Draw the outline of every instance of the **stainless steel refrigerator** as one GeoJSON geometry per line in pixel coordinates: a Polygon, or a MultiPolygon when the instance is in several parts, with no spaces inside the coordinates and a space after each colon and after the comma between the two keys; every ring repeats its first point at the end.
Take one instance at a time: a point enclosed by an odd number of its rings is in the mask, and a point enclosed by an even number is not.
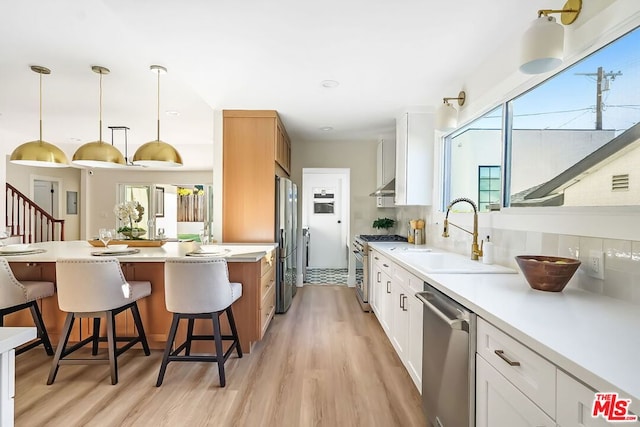
{"type": "Polygon", "coordinates": [[[287,311],[291,305],[292,299],[296,292],[296,286],[297,270],[296,266],[297,218],[297,186],[289,179],[280,177],[276,177],[276,224],[275,228],[276,232],[275,241],[279,244],[278,253],[279,253],[276,272],[276,313],[283,313],[287,311]]]}

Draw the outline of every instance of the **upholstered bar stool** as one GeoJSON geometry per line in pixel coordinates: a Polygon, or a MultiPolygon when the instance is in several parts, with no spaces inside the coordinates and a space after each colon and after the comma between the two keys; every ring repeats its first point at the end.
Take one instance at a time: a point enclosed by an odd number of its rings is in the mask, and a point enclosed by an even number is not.
{"type": "Polygon", "coordinates": [[[167,310],[174,314],[156,385],[158,387],[162,384],[168,362],[177,361],[217,362],[220,383],[223,388],[226,384],[224,364],[235,348],[239,358],[243,357],[231,306],[242,294],[242,283],[230,283],[226,260],[219,258],[170,258],[165,261],[165,301],[167,310]],[[191,342],[202,340],[214,341],[215,349],[215,356],[207,355],[191,355],[191,342]],[[194,335],[193,331],[195,319],[210,319],[213,325],[213,335],[194,335]],[[172,351],[180,319],[188,319],[186,340],[172,351]],[[222,313],[226,313],[231,331],[231,335],[221,335],[220,317],[222,313]],[[222,340],[232,340],[231,346],[223,352],[222,340]],[[184,351],[184,355],[179,354],[184,351]]]}
{"type": "Polygon", "coordinates": [[[9,264],[5,258],[0,258],[0,327],[4,325],[4,316],[25,309],[29,308],[35,325],[37,329],[37,338],[29,343],[17,349],[15,354],[18,355],[43,343],[45,350],[48,355],[54,355],[53,350],[36,300],[52,296],[55,292],[54,282],[44,281],[18,281],[10,268],[9,264]]]}
{"type": "Polygon", "coordinates": [[[111,384],[116,384],[118,380],[117,365],[117,357],[137,343],[141,343],[146,356],[150,353],[136,301],[151,294],[151,284],[147,281],[126,281],[118,260],[104,257],[97,259],[61,259],[56,262],[56,269],[58,296],[58,303],[61,310],[68,312],[47,382],[50,386],[54,382],[59,366],[65,364],[110,364],[111,384]],[[93,331],[92,335],[67,348],[70,333],[76,318],[93,318],[93,331]],[[129,309],[131,310],[137,333],[136,337],[117,337],[115,327],[115,315],[129,309]],[[92,358],[66,358],[72,353],[90,343],[92,344],[92,358]],[[108,354],[106,358],[97,358],[98,342],[108,342],[108,354]],[[100,320],[102,316],[106,318],[106,337],[100,337],[100,320]],[[117,342],[126,342],[122,347],[117,348],[117,342]]]}

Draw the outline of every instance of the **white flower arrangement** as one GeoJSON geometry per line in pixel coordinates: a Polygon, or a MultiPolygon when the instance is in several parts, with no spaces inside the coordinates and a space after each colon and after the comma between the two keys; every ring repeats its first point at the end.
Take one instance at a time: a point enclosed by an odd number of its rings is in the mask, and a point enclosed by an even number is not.
{"type": "Polygon", "coordinates": [[[118,229],[119,232],[124,231],[128,231],[134,228],[133,223],[138,223],[142,220],[144,212],[144,208],[139,202],[135,201],[129,201],[114,205],[114,213],[119,220],[124,221],[127,225],[118,229]]]}

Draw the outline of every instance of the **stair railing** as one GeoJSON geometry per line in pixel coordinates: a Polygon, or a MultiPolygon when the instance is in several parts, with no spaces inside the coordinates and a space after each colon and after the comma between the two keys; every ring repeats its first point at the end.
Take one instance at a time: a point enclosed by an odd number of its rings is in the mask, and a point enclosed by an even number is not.
{"type": "Polygon", "coordinates": [[[23,243],[32,243],[57,240],[64,241],[64,226],[65,220],[55,218],[22,193],[10,184],[6,182],[6,219],[5,224],[10,230],[11,236],[20,236],[23,243]]]}

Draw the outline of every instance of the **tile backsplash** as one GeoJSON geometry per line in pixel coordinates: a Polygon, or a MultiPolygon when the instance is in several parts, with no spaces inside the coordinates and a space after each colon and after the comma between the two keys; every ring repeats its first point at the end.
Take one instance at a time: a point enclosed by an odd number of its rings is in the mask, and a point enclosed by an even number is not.
{"type": "MultiPolygon", "coordinates": [[[[494,263],[518,269],[514,256],[523,254],[564,256],[580,259],[582,264],[567,286],[601,294],[614,298],[632,302],[640,305],[640,242],[635,241],[588,237],[558,234],[498,229],[479,229],[479,237],[484,240],[489,234],[494,245],[494,263]],[[604,252],[604,280],[587,275],[586,270],[591,251],[604,252]]],[[[455,233],[446,239],[441,237],[441,224],[427,224],[427,245],[462,254],[470,254],[471,236],[464,233],[455,233]]]]}

